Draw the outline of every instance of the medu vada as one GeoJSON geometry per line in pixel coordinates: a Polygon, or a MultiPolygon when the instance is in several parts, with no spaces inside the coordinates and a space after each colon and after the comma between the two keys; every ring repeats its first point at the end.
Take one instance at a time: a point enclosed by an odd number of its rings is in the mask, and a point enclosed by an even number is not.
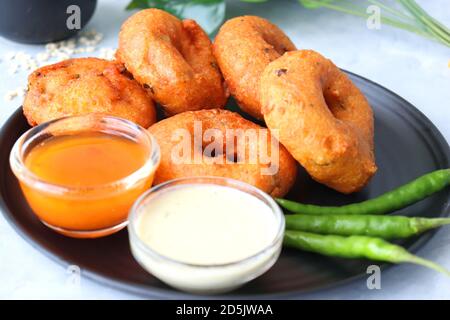
{"type": "Polygon", "coordinates": [[[67,60],[54,64],[45,66],[34,71],[28,78],[28,88],[23,105],[24,115],[32,126],[61,117],[96,112],[124,118],[132,121],[146,128],[156,121],[156,113],[153,101],[139,83],[135,81],[122,64],[116,62],[95,58],[80,58],[67,60]]]}
{"type": "Polygon", "coordinates": [[[121,28],[119,35],[119,46],[115,57],[123,63],[136,79],[162,107],[168,116],[190,110],[195,110],[224,107],[227,99],[223,78],[218,67],[212,51],[212,43],[201,27],[193,20],[180,20],[167,12],[157,9],[148,9],[140,11],[127,19],[121,28]]]}
{"type": "Polygon", "coordinates": [[[192,176],[216,176],[232,178],[246,182],[259,188],[272,196],[281,197],[285,195],[295,182],[297,170],[297,163],[282,145],[271,135],[269,130],[243,118],[238,114],[227,110],[217,109],[188,111],[163,120],[151,126],[148,130],[156,138],[161,149],[161,158],[160,165],[156,172],[154,183],[158,184],[176,178],[192,176]],[[250,155],[255,152],[259,155],[253,159],[250,155]]]}
{"type": "Polygon", "coordinates": [[[350,79],[329,60],[314,51],[303,50],[287,53],[267,66],[261,78],[261,101],[265,122],[269,128],[278,130],[277,137],[297,161],[303,166],[313,179],[343,193],[352,193],[364,187],[377,170],[374,158],[374,122],[372,110],[366,98],[350,79]]]}
{"type": "Polygon", "coordinates": [[[214,41],[214,53],[226,82],[227,88],[242,110],[259,120],[263,120],[259,96],[259,80],[263,71],[268,64],[288,51],[296,50],[295,46],[282,30],[267,20],[260,17],[252,16],[243,16],[228,20],[220,29],[214,41]]]}

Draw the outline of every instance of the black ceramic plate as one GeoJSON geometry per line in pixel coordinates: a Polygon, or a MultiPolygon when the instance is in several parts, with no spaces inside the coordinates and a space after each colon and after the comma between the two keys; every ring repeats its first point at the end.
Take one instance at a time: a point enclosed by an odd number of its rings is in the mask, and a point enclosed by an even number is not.
{"type": "MultiPolygon", "coordinates": [[[[352,79],[368,98],[375,112],[375,141],[377,162],[379,170],[368,186],[362,191],[353,195],[342,195],[312,181],[304,172],[300,172],[298,181],[288,198],[310,203],[329,205],[337,205],[360,201],[373,197],[433,170],[450,167],[450,152],[446,141],[430,121],[409,103],[390,91],[374,83],[355,75],[350,74],[352,79]]],[[[133,259],[129,250],[127,230],[124,230],[112,236],[93,240],[79,240],[64,237],[48,229],[34,217],[21,194],[18,184],[10,169],[8,159],[10,149],[18,137],[29,128],[19,108],[3,127],[0,138],[0,181],[1,207],[6,218],[25,239],[38,249],[61,264],[76,264],[83,270],[83,274],[98,281],[148,297],[169,298],[194,298],[194,296],[179,292],[168,287],[142,269],[133,259]]],[[[293,250],[283,250],[281,257],[270,271],[238,290],[223,296],[232,299],[255,298],[302,298],[308,290],[318,292],[353,281],[366,281],[360,277],[365,274],[369,261],[336,259],[293,250]]],[[[450,190],[447,189],[403,211],[407,215],[436,216],[448,215],[449,208],[445,205],[450,196],[450,190]]],[[[431,232],[419,237],[405,241],[401,244],[413,251],[431,238],[431,232]]]]}

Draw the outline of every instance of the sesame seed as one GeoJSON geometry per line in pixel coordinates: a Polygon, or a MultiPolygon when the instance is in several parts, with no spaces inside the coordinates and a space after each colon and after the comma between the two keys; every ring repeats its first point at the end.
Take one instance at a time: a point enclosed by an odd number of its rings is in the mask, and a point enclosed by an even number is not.
{"type": "MultiPolygon", "coordinates": [[[[104,37],[103,34],[91,29],[79,33],[77,37],[62,41],[49,43],[42,47],[44,49],[33,56],[23,51],[10,51],[3,54],[1,63],[5,62],[8,73],[12,75],[21,72],[25,71],[29,73],[41,67],[68,59],[72,58],[72,56],[80,54],[98,52],[97,57],[110,60],[114,59],[115,49],[106,47],[98,48],[98,46],[104,37]]],[[[27,92],[25,88],[21,87],[8,91],[4,96],[5,100],[9,101],[19,96],[23,96],[27,92]]]]}

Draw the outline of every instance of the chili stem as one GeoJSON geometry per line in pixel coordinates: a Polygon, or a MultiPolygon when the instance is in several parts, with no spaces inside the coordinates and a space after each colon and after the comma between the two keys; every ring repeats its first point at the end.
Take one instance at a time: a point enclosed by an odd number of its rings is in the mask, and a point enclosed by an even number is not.
{"type": "Polygon", "coordinates": [[[329,256],[345,258],[366,258],[372,260],[394,263],[411,263],[424,266],[444,274],[450,277],[450,272],[443,267],[431,261],[415,256],[402,247],[388,242],[382,239],[378,238],[362,236],[353,236],[345,237],[333,235],[320,235],[306,232],[285,230],[283,242],[285,246],[329,256]]]}

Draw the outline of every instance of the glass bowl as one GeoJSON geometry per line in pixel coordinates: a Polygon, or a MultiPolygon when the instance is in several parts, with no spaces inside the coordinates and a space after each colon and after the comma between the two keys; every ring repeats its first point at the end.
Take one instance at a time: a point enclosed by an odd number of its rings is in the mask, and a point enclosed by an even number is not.
{"type": "Polygon", "coordinates": [[[38,218],[48,227],[64,235],[80,238],[90,238],[108,235],[117,231],[126,226],[128,213],[134,202],[142,193],[151,187],[154,174],[159,164],[160,158],[160,151],[157,142],[147,130],[125,119],[93,113],[85,115],[65,117],[45,123],[30,129],[18,139],[12,149],[10,156],[10,164],[13,172],[18,179],[22,190],[29,205],[38,218]],[[51,137],[58,136],[76,135],[91,132],[95,132],[118,136],[137,142],[146,149],[147,158],[139,169],[124,177],[109,183],[85,186],[62,185],[49,182],[32,172],[25,164],[25,158],[33,148],[51,137]]]}
{"type": "MultiPolygon", "coordinates": [[[[130,212],[128,228],[130,245],[133,256],[143,268],[167,284],[180,290],[198,294],[212,294],[223,293],[237,288],[266,272],[277,260],[281,250],[285,225],[284,215],[279,207],[270,196],[254,186],[233,179],[220,177],[190,177],[172,180],[156,186],[144,193],[136,202],[130,212]],[[256,198],[269,208],[274,217],[276,233],[273,239],[268,246],[261,248],[257,253],[240,260],[222,264],[195,264],[178,261],[155,251],[140,238],[138,232],[139,217],[145,211],[146,205],[161,194],[177,188],[188,188],[194,185],[214,185],[230,187],[249,194],[256,198]]],[[[249,226],[250,232],[253,226],[249,226]]]]}

